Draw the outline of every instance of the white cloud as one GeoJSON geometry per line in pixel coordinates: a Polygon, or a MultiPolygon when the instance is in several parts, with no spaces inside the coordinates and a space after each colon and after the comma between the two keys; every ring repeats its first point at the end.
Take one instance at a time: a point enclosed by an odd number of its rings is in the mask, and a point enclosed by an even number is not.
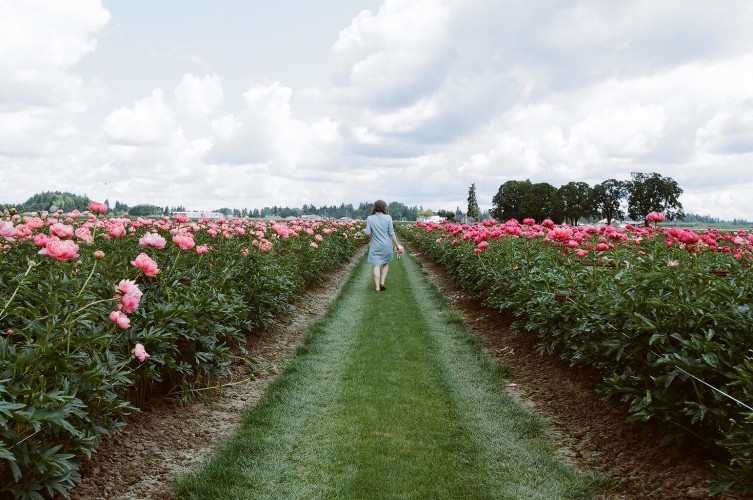
{"type": "Polygon", "coordinates": [[[206,115],[212,113],[223,100],[223,92],[220,78],[216,75],[207,75],[203,77],[198,77],[191,74],[185,74],[175,90],[176,101],[179,108],[191,114],[206,115]]]}
{"type": "Polygon", "coordinates": [[[253,87],[243,94],[245,107],[239,115],[226,115],[211,122],[216,145],[206,160],[215,163],[226,163],[243,164],[271,162],[282,172],[293,173],[296,169],[321,166],[325,164],[337,154],[342,142],[338,123],[329,117],[324,117],[312,122],[304,122],[293,117],[290,104],[292,89],[276,82],[270,85],[253,87]]]}
{"type": "Polygon", "coordinates": [[[176,125],[173,117],[173,113],[164,102],[164,92],[160,89],[154,89],[150,97],[135,102],[132,108],[121,108],[112,112],[106,119],[103,125],[104,134],[109,142],[116,144],[139,146],[154,146],[165,145],[170,139],[176,125]]]}

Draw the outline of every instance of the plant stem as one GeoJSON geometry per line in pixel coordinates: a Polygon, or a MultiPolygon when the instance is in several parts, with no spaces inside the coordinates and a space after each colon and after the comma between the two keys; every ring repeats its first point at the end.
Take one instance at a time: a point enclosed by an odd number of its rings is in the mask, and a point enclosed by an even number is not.
{"type": "Polygon", "coordinates": [[[15,297],[23,282],[29,273],[32,268],[37,264],[34,260],[28,259],[28,265],[27,269],[24,274],[21,278],[16,288],[9,299],[7,301],[5,305],[0,313],[0,318],[2,318],[6,310],[15,297]]]}

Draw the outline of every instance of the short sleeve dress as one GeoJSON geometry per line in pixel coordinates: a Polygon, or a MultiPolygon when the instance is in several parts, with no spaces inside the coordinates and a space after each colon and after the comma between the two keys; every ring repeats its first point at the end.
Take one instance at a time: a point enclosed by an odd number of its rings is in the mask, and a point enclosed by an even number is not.
{"type": "Polygon", "coordinates": [[[391,237],[394,233],[393,221],[391,216],[380,212],[378,212],[367,217],[366,227],[364,233],[371,236],[368,258],[368,262],[375,266],[382,265],[390,262],[393,258],[393,249],[391,237]]]}

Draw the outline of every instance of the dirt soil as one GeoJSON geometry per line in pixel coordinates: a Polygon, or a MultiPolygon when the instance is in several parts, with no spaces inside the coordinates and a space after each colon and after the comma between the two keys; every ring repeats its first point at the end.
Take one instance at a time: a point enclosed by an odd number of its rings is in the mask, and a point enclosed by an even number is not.
{"type": "MultiPolygon", "coordinates": [[[[613,484],[602,498],[615,499],[657,498],[666,499],[706,499],[705,483],[710,474],[705,458],[698,450],[659,446],[660,434],[645,426],[627,424],[625,405],[603,402],[594,390],[601,379],[589,370],[572,368],[555,357],[538,355],[533,336],[511,333],[508,318],[467,298],[440,268],[414,253],[428,275],[463,316],[472,333],[480,336],[486,354],[513,368],[515,374],[508,391],[526,407],[541,417],[553,435],[560,457],[579,467],[599,471],[612,479],[613,484]]],[[[123,432],[103,442],[98,451],[82,468],[83,481],[70,493],[74,499],[168,499],[175,480],[202,462],[239,423],[245,408],[258,402],[264,389],[294,353],[310,324],[324,316],[330,303],[339,294],[358,258],[328,275],[323,282],[309,289],[295,305],[296,313],[270,328],[256,333],[249,341],[248,349],[258,365],[251,379],[246,367],[238,366],[227,387],[203,393],[202,400],[183,406],[174,401],[154,401],[132,416],[123,432]]],[[[714,498],[737,499],[743,496],[726,495],[714,498]]]]}

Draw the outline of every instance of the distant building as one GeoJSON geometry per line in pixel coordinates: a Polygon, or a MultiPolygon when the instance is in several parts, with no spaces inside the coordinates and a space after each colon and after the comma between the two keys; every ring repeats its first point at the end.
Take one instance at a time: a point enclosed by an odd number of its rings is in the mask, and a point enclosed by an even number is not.
{"type": "Polygon", "coordinates": [[[224,214],[217,212],[190,211],[180,211],[178,212],[172,212],[172,216],[179,215],[184,215],[190,219],[216,219],[225,218],[224,214]]]}

